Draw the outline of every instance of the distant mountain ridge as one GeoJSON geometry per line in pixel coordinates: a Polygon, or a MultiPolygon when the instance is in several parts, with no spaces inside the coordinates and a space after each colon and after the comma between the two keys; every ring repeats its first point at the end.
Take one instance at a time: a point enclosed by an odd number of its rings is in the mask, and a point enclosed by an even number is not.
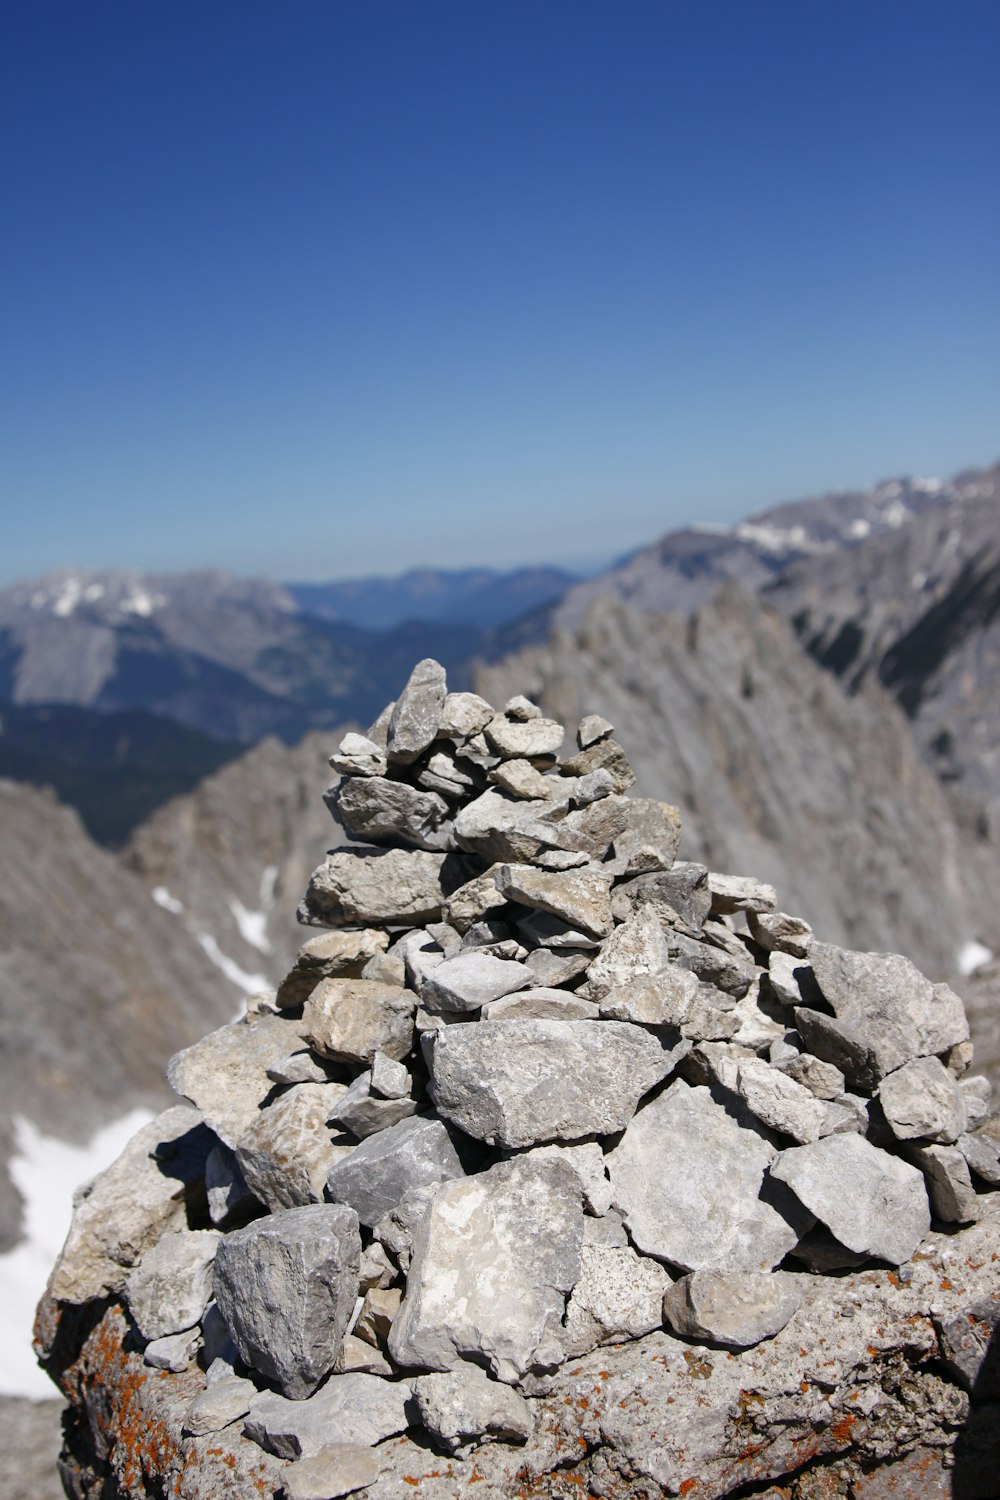
{"type": "Polygon", "coordinates": [[[504,572],[483,568],[460,570],[415,569],[394,577],[375,576],[318,583],[287,584],[286,589],[303,611],[331,621],[341,621],[372,630],[385,630],[416,620],[469,625],[480,631],[492,631],[546,605],[554,605],[578,579],[575,574],[553,567],[526,567],[504,572]]]}

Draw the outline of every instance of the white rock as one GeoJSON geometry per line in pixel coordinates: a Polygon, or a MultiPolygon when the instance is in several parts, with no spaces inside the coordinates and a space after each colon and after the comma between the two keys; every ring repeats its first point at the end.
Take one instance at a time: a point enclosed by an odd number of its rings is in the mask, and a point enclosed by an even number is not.
{"type": "Polygon", "coordinates": [[[146,1340],[157,1340],[192,1328],[199,1323],[211,1298],[212,1270],[217,1248],[222,1236],[216,1231],[177,1230],[164,1236],[144,1254],[138,1267],[130,1275],[125,1287],[125,1299],[139,1331],[146,1340]]]}

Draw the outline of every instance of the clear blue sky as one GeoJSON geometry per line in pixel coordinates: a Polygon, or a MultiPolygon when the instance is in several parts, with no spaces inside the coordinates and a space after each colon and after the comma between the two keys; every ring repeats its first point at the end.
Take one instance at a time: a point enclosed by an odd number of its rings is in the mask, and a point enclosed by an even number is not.
{"type": "Polygon", "coordinates": [[[205,565],[299,579],[477,562],[586,561],[619,553],[687,520],[731,521],[760,505],[904,472],[937,474],[1000,457],[1000,10],[996,0],[124,0],[6,0],[0,21],[3,229],[0,235],[0,478],[3,581],[72,563],[174,570],[205,565]]]}

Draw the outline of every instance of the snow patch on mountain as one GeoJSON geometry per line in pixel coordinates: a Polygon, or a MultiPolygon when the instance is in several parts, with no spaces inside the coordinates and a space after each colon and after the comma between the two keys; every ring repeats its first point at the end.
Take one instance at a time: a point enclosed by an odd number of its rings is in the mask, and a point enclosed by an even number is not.
{"type": "Polygon", "coordinates": [[[236,897],[230,897],[227,904],[237,924],[241,936],[246,943],[266,955],[273,953],[273,947],[267,935],[267,913],[263,911],[254,911],[247,909],[236,897]]]}
{"type": "Polygon", "coordinates": [[[153,899],[161,908],[178,915],[184,912],[183,903],[173,896],[165,886],[160,885],[153,888],[151,894],[153,899]]]}
{"type": "Polygon", "coordinates": [[[242,968],[221,950],[213,935],[206,933],[196,933],[196,940],[211,961],[246,997],[271,987],[266,975],[259,973],[250,973],[242,968]]]}

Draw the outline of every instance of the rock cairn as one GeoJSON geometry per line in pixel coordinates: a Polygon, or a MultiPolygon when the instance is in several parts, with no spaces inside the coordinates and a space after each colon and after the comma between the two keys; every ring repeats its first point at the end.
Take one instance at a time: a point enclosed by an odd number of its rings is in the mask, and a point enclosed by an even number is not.
{"type": "Polygon", "coordinates": [[[878,1465],[955,1461],[999,1311],[995,1212],[984,1190],[1000,1185],[1000,1148],[986,1081],[967,1074],[972,1054],[961,1000],[897,955],[852,952],[818,941],[805,922],[779,910],[770,886],[679,860],[677,809],[628,794],[635,778],[607,720],[588,715],[563,760],[564,728],[521,697],[498,712],[474,693],[448,693],[442,667],[425,660],[366,736],[348,733],[330,763],[340,775],[326,801],[356,845],[332,852],[313,874],[298,916],[317,928],[274,995],[171,1060],[168,1078],[185,1103],[159,1116],[82,1196],[37,1321],[38,1352],[71,1400],[62,1468],[72,1495],[274,1495],[316,1500],[367,1490],[374,1497],[480,1495],[720,1496],[842,1456],[845,1495],[878,1465]]]}

